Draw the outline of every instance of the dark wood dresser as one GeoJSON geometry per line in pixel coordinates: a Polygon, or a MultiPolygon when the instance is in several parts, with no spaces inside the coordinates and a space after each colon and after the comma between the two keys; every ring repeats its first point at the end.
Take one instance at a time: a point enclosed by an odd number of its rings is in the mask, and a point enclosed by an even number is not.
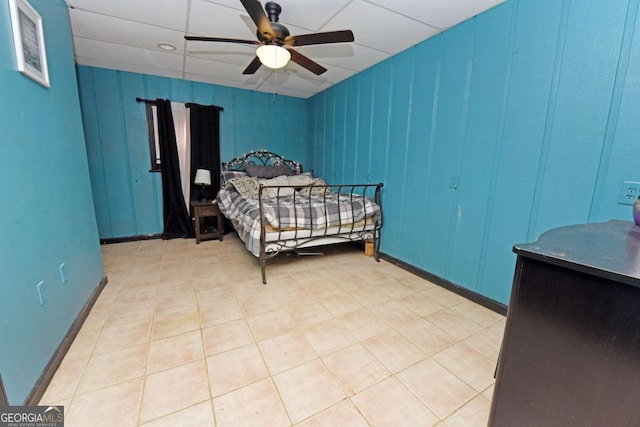
{"type": "Polygon", "coordinates": [[[513,246],[517,260],[504,337],[500,354],[489,422],[489,426],[505,427],[640,426],[640,227],[631,222],[615,220],[607,222],[563,227],[546,232],[534,243],[513,246]]]}

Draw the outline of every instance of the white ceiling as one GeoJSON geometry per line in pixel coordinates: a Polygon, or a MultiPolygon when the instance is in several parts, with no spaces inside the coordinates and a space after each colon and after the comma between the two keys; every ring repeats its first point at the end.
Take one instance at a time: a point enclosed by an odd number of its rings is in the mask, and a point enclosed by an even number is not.
{"type": "Polygon", "coordinates": [[[506,0],[276,0],[282,7],[280,21],[295,35],[337,30],[352,29],[356,42],[300,47],[300,51],[329,70],[318,76],[292,62],[277,72],[262,66],[253,76],[241,73],[255,56],[255,45],[186,41],[184,35],[193,35],[256,40],[255,25],[239,0],[65,0],[70,8],[76,63],[85,65],[202,82],[272,93],[277,89],[278,94],[307,98],[355,74],[506,0]],[[158,43],[167,43],[176,47],[176,51],[168,52],[158,47],[158,43]]]}

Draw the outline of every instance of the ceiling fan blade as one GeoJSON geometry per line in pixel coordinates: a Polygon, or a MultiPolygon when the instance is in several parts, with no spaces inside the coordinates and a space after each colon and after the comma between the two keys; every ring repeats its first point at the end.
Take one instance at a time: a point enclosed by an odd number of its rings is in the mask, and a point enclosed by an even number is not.
{"type": "Polygon", "coordinates": [[[248,13],[256,25],[259,33],[267,40],[271,40],[275,37],[275,33],[267,16],[260,2],[256,0],[241,0],[241,2],[248,13]]]}
{"type": "Polygon", "coordinates": [[[245,44],[249,44],[256,45],[261,43],[255,40],[234,39],[230,38],[209,37],[191,36],[184,36],[185,40],[196,41],[219,42],[236,43],[245,44]]]}
{"type": "Polygon", "coordinates": [[[341,31],[335,31],[309,34],[303,35],[289,36],[285,39],[285,43],[290,46],[302,46],[320,44],[338,43],[347,42],[354,42],[354,36],[352,30],[343,30],[341,31]]]}
{"type": "Polygon", "coordinates": [[[260,60],[256,55],[252,61],[245,69],[242,74],[253,74],[260,68],[261,64],[260,60]]]}
{"type": "Polygon", "coordinates": [[[303,67],[317,75],[321,75],[328,70],[319,64],[313,61],[307,57],[293,49],[286,49],[290,52],[292,61],[303,67]]]}

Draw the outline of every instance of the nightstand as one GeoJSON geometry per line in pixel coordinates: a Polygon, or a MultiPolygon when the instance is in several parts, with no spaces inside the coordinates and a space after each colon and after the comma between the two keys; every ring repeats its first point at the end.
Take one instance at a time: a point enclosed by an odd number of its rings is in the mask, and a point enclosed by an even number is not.
{"type": "Polygon", "coordinates": [[[205,200],[203,201],[192,201],[190,205],[194,208],[195,222],[196,243],[199,244],[202,240],[219,239],[221,242],[223,239],[224,227],[222,215],[217,204],[217,200],[205,200]],[[216,226],[208,225],[205,219],[209,217],[216,218],[216,226]]]}

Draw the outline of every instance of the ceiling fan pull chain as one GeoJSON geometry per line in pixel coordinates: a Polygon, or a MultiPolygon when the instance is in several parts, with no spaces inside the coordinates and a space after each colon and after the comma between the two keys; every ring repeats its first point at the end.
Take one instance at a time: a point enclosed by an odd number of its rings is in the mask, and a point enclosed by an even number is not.
{"type": "Polygon", "coordinates": [[[275,70],[274,73],[275,85],[273,94],[272,99],[272,103],[275,103],[276,101],[276,96],[278,93],[278,87],[277,74],[277,70],[275,70]]]}

